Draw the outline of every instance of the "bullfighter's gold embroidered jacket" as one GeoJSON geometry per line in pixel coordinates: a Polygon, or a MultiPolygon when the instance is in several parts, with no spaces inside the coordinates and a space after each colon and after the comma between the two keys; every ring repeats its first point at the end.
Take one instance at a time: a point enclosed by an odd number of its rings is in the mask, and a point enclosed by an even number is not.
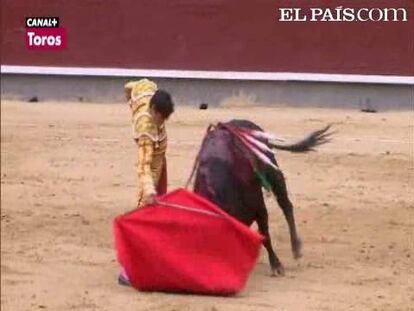
{"type": "Polygon", "coordinates": [[[143,202],[148,196],[156,194],[156,186],[159,182],[165,159],[165,155],[167,144],[167,138],[165,124],[158,126],[154,123],[150,113],[150,100],[157,89],[157,85],[153,82],[147,79],[140,79],[142,80],[129,82],[125,86],[126,91],[130,94],[129,104],[131,109],[132,117],[132,123],[133,137],[137,143],[138,147],[138,161],[137,165],[138,185],[138,206],[142,205],[143,202]]]}

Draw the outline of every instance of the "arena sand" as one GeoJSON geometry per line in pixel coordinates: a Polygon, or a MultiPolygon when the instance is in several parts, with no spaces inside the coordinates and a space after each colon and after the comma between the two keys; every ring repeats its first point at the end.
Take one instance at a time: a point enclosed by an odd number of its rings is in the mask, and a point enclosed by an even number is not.
{"type": "Polygon", "coordinates": [[[277,153],[278,162],[286,175],[290,196],[296,208],[297,225],[304,241],[304,257],[297,262],[291,256],[286,223],[274,199],[267,195],[266,200],[270,214],[271,230],[274,246],[286,268],[286,277],[270,277],[266,254],[264,250],[244,291],[235,297],[217,297],[152,293],[141,293],[117,284],[118,269],[113,248],[111,226],[114,217],[133,208],[136,178],[134,168],[136,148],[132,140],[127,106],[119,104],[65,103],[32,103],[1,101],[1,311],[49,310],[221,310],[414,310],[414,255],[413,114],[409,112],[381,112],[372,115],[352,110],[275,107],[232,107],[201,110],[179,105],[168,126],[169,138],[168,163],[170,189],[183,186],[189,174],[201,140],[209,123],[237,118],[249,118],[275,134],[291,139],[299,138],[311,130],[333,123],[337,133],[333,142],[310,154],[277,153]]]}

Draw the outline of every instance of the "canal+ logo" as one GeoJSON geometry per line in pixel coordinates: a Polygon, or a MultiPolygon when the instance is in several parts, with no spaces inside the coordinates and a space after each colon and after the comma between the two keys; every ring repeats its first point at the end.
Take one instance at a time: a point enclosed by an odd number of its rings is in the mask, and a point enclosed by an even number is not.
{"type": "Polygon", "coordinates": [[[59,17],[26,17],[26,37],[25,39],[26,43],[26,47],[30,50],[39,50],[43,51],[54,50],[61,50],[66,48],[66,30],[60,26],[59,17]]]}

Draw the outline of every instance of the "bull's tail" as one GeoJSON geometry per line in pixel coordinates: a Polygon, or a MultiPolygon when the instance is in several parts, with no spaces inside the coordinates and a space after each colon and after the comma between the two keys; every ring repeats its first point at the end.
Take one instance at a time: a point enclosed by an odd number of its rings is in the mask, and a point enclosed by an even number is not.
{"type": "Polygon", "coordinates": [[[289,151],[293,152],[300,153],[311,151],[315,151],[315,147],[327,143],[331,141],[331,135],[334,133],[328,131],[332,125],[328,125],[322,129],[314,131],[308,135],[303,139],[295,143],[291,144],[283,144],[272,141],[269,140],[269,144],[272,148],[276,149],[289,151]]]}
{"type": "Polygon", "coordinates": [[[268,165],[278,171],[279,169],[276,163],[271,161],[268,154],[273,152],[270,148],[300,153],[311,151],[314,151],[317,146],[327,143],[331,140],[330,137],[333,133],[328,131],[332,125],[328,125],[322,129],[314,131],[298,142],[291,144],[284,144],[276,142],[278,141],[284,141],[258,128],[239,127],[228,124],[218,123],[216,126],[210,125],[202,142],[200,149],[193,166],[191,174],[186,184],[186,188],[188,188],[190,184],[198,165],[199,157],[208,134],[212,130],[218,127],[226,129],[231,133],[262,162],[268,165]]]}

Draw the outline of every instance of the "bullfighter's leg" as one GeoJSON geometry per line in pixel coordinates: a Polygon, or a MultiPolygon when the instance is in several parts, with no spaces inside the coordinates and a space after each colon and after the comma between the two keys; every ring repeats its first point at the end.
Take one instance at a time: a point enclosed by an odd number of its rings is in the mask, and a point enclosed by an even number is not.
{"type": "Polygon", "coordinates": [[[267,172],[267,176],[272,186],[272,191],[276,197],[277,201],[283,212],[285,217],[288,224],[290,235],[292,252],[295,259],[302,257],[302,242],[297,232],[296,228],[294,215],[293,206],[288,196],[288,194],[285,179],[283,173],[279,171],[272,170],[267,172]]]}
{"type": "Polygon", "coordinates": [[[256,203],[258,207],[257,215],[256,219],[260,233],[265,237],[263,244],[267,251],[272,272],[272,276],[276,276],[276,273],[280,275],[284,275],[284,268],[276,254],[273,249],[271,239],[269,232],[268,219],[268,215],[266,207],[263,198],[262,192],[260,189],[260,196],[258,196],[256,203]]]}

